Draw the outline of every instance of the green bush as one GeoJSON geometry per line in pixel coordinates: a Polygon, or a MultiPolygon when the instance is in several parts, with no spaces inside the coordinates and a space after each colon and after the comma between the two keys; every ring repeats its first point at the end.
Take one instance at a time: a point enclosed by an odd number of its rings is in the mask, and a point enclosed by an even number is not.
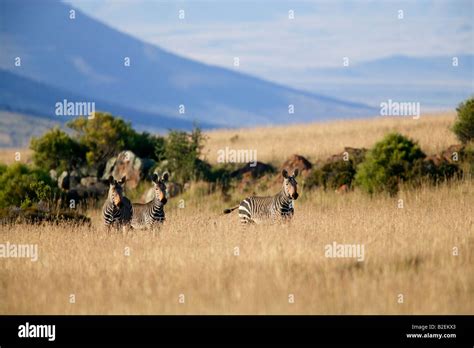
{"type": "Polygon", "coordinates": [[[183,131],[170,131],[166,139],[164,155],[168,162],[168,169],[172,174],[174,182],[184,185],[187,181],[205,179],[208,174],[209,176],[210,169],[210,165],[199,158],[203,147],[204,140],[205,140],[204,136],[199,128],[194,128],[192,132],[190,133],[183,131]]]}
{"type": "Polygon", "coordinates": [[[462,162],[462,166],[464,169],[465,173],[468,173],[471,177],[474,173],[474,141],[469,142],[471,143],[466,144],[463,154],[462,162]]]}
{"type": "Polygon", "coordinates": [[[433,184],[440,183],[451,179],[456,177],[460,177],[462,173],[462,170],[457,164],[442,160],[440,163],[436,163],[431,160],[424,161],[417,161],[414,171],[422,175],[414,183],[419,183],[425,178],[429,179],[433,184]]]}
{"type": "Polygon", "coordinates": [[[130,150],[138,156],[142,158],[148,158],[152,159],[156,161],[161,161],[164,157],[165,138],[150,134],[147,132],[140,133],[136,132],[132,129],[130,136],[126,140],[125,148],[121,150],[130,150]]]}
{"type": "Polygon", "coordinates": [[[309,177],[304,180],[304,187],[310,189],[314,187],[323,186],[325,190],[328,189],[336,189],[344,185],[351,187],[355,177],[357,165],[363,161],[365,156],[366,150],[364,149],[358,149],[346,148],[347,154],[348,158],[344,158],[344,153],[334,156],[319,168],[313,169],[309,177]]]}
{"type": "Polygon", "coordinates": [[[42,136],[38,138],[32,138],[30,145],[30,148],[34,151],[33,160],[36,166],[45,170],[55,169],[60,172],[64,170],[68,170],[83,163],[85,158],[86,148],[73,139],[66,133],[57,127],[55,127],[47,132],[42,136]]]}
{"type": "Polygon", "coordinates": [[[67,123],[68,127],[75,131],[75,135],[79,143],[87,148],[86,159],[89,166],[99,166],[105,163],[111,157],[117,154],[121,151],[127,148],[127,142],[130,139],[134,140],[135,133],[130,124],[121,119],[108,114],[100,113],[95,113],[94,117],[90,119],[86,117],[79,117],[67,123]]]}
{"type": "Polygon", "coordinates": [[[373,148],[368,153],[365,159],[357,168],[357,172],[355,178],[356,184],[366,191],[370,193],[385,191],[393,195],[397,193],[401,182],[409,182],[420,177],[419,167],[419,163],[426,157],[418,145],[411,140],[397,133],[390,133],[383,140],[375,144],[373,148]]]}
{"type": "Polygon", "coordinates": [[[452,129],[460,141],[464,144],[474,140],[474,98],[470,98],[464,102],[459,105],[457,109],[457,117],[453,126],[452,129]]]}
{"type": "Polygon", "coordinates": [[[41,200],[48,202],[52,202],[54,196],[57,192],[55,185],[48,173],[40,169],[32,169],[23,164],[16,164],[9,166],[0,165],[0,208],[7,208],[13,206],[25,208],[41,200]]]}
{"type": "Polygon", "coordinates": [[[305,189],[306,190],[307,190],[322,186],[324,185],[323,180],[323,173],[321,169],[319,168],[313,168],[307,178],[304,179],[304,181],[303,185],[305,189]]]}
{"type": "Polygon", "coordinates": [[[33,138],[29,147],[34,151],[33,158],[36,165],[45,170],[54,169],[58,171],[71,170],[85,164],[92,168],[98,169],[104,167],[107,160],[124,150],[130,150],[140,157],[153,159],[158,161],[164,158],[165,141],[163,137],[152,135],[146,132],[140,133],[135,131],[130,124],[121,119],[105,113],[95,113],[94,118],[80,117],[68,122],[67,126],[74,131],[72,137],[58,128],[52,129],[39,138],[33,138]]]}
{"type": "Polygon", "coordinates": [[[322,169],[323,175],[323,184],[325,189],[329,188],[336,189],[345,184],[350,187],[356,173],[356,169],[352,161],[345,161],[341,160],[343,161],[338,161],[324,165],[322,169]]]}

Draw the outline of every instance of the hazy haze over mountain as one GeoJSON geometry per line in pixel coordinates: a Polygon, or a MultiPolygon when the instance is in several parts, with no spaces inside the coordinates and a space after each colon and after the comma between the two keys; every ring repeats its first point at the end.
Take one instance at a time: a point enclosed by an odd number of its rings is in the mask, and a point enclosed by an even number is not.
{"type": "MultiPolygon", "coordinates": [[[[198,121],[207,125],[224,126],[249,126],[264,124],[303,122],[340,117],[357,117],[375,114],[376,110],[360,104],[300,91],[226,69],[210,66],[175,55],[125,34],[90,18],[80,11],[76,11],[74,20],[70,18],[71,6],[57,1],[16,1],[8,0],[2,2],[1,39],[3,51],[0,57],[0,67],[22,77],[56,90],[84,97],[89,101],[98,101],[97,109],[102,105],[114,105],[113,112],[121,115],[138,125],[146,125],[156,128],[163,128],[163,116],[175,117],[178,121],[175,127],[183,127],[183,120],[187,124],[198,121]],[[21,67],[14,66],[15,57],[21,57],[21,67]],[[180,104],[185,105],[185,114],[178,114],[180,104]],[[287,107],[294,104],[294,114],[289,114],[287,107]],[[124,66],[124,60],[130,57],[130,67],[124,66]]],[[[21,96],[17,96],[11,108],[29,109],[28,105],[21,105],[21,96]]],[[[9,87],[3,82],[0,88],[4,91],[9,87]]]]}

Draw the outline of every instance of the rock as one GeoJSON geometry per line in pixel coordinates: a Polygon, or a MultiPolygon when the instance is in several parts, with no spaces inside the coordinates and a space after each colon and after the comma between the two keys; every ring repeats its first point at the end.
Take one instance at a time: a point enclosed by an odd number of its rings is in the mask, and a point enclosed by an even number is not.
{"type": "Polygon", "coordinates": [[[360,163],[363,159],[367,151],[367,149],[363,148],[359,148],[345,147],[343,152],[340,153],[329,157],[326,163],[329,162],[347,161],[352,160],[356,164],[360,163]]]}
{"type": "Polygon", "coordinates": [[[230,175],[232,178],[239,177],[244,177],[244,175],[247,177],[257,178],[262,176],[267,173],[272,173],[275,169],[270,165],[261,162],[257,162],[255,163],[248,163],[246,164],[241,168],[231,173],[230,175]]]}
{"type": "Polygon", "coordinates": [[[70,189],[80,185],[81,178],[82,176],[81,174],[77,169],[73,170],[69,173],[69,185],[70,189]]]}
{"type": "Polygon", "coordinates": [[[64,170],[58,178],[58,187],[62,190],[69,190],[70,186],[69,185],[69,176],[68,172],[65,171],[64,170]]]}
{"type": "Polygon", "coordinates": [[[335,190],[335,191],[337,194],[341,194],[348,193],[350,189],[349,186],[350,185],[344,184],[342,185],[335,190]]]}
{"type": "Polygon", "coordinates": [[[114,168],[117,160],[117,157],[111,157],[107,162],[103,173],[101,179],[105,181],[107,181],[110,176],[113,175],[114,168]]]}
{"type": "MultiPolygon", "coordinates": [[[[446,150],[441,155],[437,154],[428,156],[424,158],[421,162],[421,173],[424,175],[428,175],[432,180],[436,181],[443,181],[462,174],[462,169],[458,165],[459,161],[453,161],[451,157],[452,151],[446,150]],[[449,155],[446,153],[449,152],[449,155]]],[[[459,159],[462,154],[458,153],[459,159]]]]}
{"type": "Polygon", "coordinates": [[[86,209],[90,205],[95,206],[100,199],[105,195],[109,187],[101,182],[98,182],[90,186],[77,185],[77,186],[69,190],[64,194],[62,204],[63,208],[71,208],[71,204],[74,204],[76,207],[81,206],[86,209]]]}
{"type": "Polygon", "coordinates": [[[305,157],[295,154],[294,154],[284,162],[280,169],[279,177],[281,180],[281,170],[286,169],[291,176],[295,169],[299,169],[299,175],[301,175],[304,177],[308,176],[312,167],[312,165],[305,157]]]}
{"type": "Polygon", "coordinates": [[[440,166],[443,162],[446,162],[445,158],[440,156],[441,155],[435,154],[437,155],[431,155],[424,158],[423,160],[428,167],[432,166],[436,167],[440,166]]]}
{"type": "Polygon", "coordinates": [[[49,175],[52,180],[57,181],[58,179],[58,174],[56,170],[52,169],[49,171],[49,175]]]}
{"type": "Polygon", "coordinates": [[[127,179],[126,186],[132,189],[137,187],[141,179],[145,177],[150,169],[156,163],[150,159],[141,159],[131,151],[122,151],[115,157],[110,158],[107,162],[106,167],[102,176],[102,180],[107,180],[111,175],[117,179],[119,179],[125,176],[127,179]]]}
{"type": "Polygon", "coordinates": [[[441,157],[450,163],[458,163],[461,159],[464,150],[464,146],[459,144],[455,145],[452,145],[448,147],[449,148],[445,150],[441,153],[441,157]],[[457,156],[457,161],[456,159],[457,156]]]}
{"type": "Polygon", "coordinates": [[[178,195],[182,192],[182,186],[176,183],[171,183],[171,182],[167,184],[167,187],[168,197],[173,198],[171,197],[175,197],[178,195]]]}
{"type": "Polygon", "coordinates": [[[96,185],[98,182],[98,181],[97,177],[91,176],[89,177],[85,177],[81,178],[80,183],[81,186],[83,186],[87,187],[96,185]]]}
{"type": "MultiPolygon", "coordinates": [[[[176,196],[182,192],[182,189],[180,185],[175,183],[168,183],[167,186],[167,198],[171,198],[176,196]]],[[[145,203],[149,202],[154,199],[155,195],[154,187],[153,186],[151,187],[145,191],[141,197],[141,203],[145,203]]]]}
{"type": "Polygon", "coordinates": [[[141,198],[141,203],[147,203],[154,199],[155,195],[155,192],[153,187],[150,187],[149,189],[145,191],[141,198]]]}

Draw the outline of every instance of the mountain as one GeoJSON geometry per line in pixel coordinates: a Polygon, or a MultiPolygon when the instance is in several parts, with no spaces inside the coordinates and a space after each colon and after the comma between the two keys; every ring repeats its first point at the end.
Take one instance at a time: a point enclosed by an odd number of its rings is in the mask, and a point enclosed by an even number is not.
{"type": "MultiPolygon", "coordinates": [[[[32,115],[47,119],[59,123],[67,122],[73,116],[55,115],[56,103],[62,103],[66,101],[86,102],[90,100],[94,102],[96,111],[104,110],[118,116],[127,115],[133,117],[133,121],[139,128],[143,128],[151,118],[154,120],[152,127],[147,127],[148,131],[151,128],[155,131],[162,132],[170,128],[189,129],[193,127],[193,122],[189,120],[163,116],[155,113],[149,113],[141,111],[80,95],[17,75],[5,70],[0,69],[0,110],[19,112],[28,115],[32,115]]],[[[202,128],[212,128],[213,124],[201,123],[202,128]]]]}
{"type": "MultiPolygon", "coordinates": [[[[76,9],[74,19],[70,18],[71,5],[50,0],[40,1],[2,0],[0,7],[0,43],[3,48],[0,57],[0,68],[15,74],[17,83],[23,87],[16,90],[16,97],[10,96],[11,109],[19,108],[44,113],[52,102],[70,98],[82,101],[96,102],[98,109],[119,114],[136,125],[144,127],[165,128],[163,123],[174,128],[185,128],[194,121],[210,127],[229,127],[304,122],[342,117],[354,117],[369,116],[377,113],[377,109],[355,102],[348,102],[286,87],[228,69],[211,66],[181,57],[113,29],[93,19],[76,9]],[[22,98],[28,90],[41,88],[45,93],[31,93],[22,98]],[[294,114],[288,114],[289,104],[294,104],[294,114]],[[16,57],[21,57],[21,66],[14,66],[16,57]],[[178,110],[181,103],[185,108],[185,114],[180,114],[178,110]],[[130,67],[124,64],[127,56],[130,60],[130,67]]],[[[11,86],[2,81],[0,85],[2,94],[6,94],[11,86]]]]}
{"type": "Polygon", "coordinates": [[[457,65],[453,66],[453,56],[413,57],[398,55],[352,65],[348,67],[336,68],[312,69],[306,72],[310,79],[319,83],[309,82],[305,84],[305,88],[312,89],[317,88],[322,92],[329,94],[337,93],[339,97],[348,100],[355,100],[376,106],[388,99],[403,101],[416,101],[421,103],[422,107],[430,109],[452,109],[459,103],[474,93],[474,55],[463,54],[455,56],[457,65]]]}

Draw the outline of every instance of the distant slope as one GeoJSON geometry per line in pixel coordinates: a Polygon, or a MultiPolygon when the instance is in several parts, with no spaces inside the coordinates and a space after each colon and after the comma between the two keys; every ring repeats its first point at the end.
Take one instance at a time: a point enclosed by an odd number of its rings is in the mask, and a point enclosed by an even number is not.
{"type": "Polygon", "coordinates": [[[146,124],[153,127],[161,127],[161,120],[154,115],[172,116],[179,120],[185,119],[190,122],[196,119],[206,124],[231,127],[313,121],[342,117],[371,116],[377,110],[355,102],[346,102],[285,87],[233,71],[206,65],[178,56],[119,32],[95,20],[76,10],[76,19],[69,19],[69,5],[50,0],[40,1],[3,0],[1,6],[0,37],[3,51],[0,55],[0,67],[56,88],[80,95],[93,100],[98,100],[128,108],[130,112],[124,115],[134,123],[142,123],[144,118],[131,111],[139,111],[147,114],[146,124]],[[13,67],[15,57],[22,57],[22,67],[13,67]],[[185,106],[186,112],[183,116],[177,112],[180,104],[185,106]],[[124,57],[130,57],[131,67],[124,67],[124,57]],[[294,105],[294,114],[288,114],[289,103],[294,105]]]}
{"type": "Polygon", "coordinates": [[[319,81],[317,85],[310,82],[304,85],[308,88],[316,88],[329,94],[336,94],[346,100],[358,100],[376,106],[382,101],[389,99],[420,102],[423,108],[433,108],[452,109],[460,102],[474,93],[474,55],[456,55],[458,65],[453,67],[453,56],[421,57],[410,57],[399,55],[339,68],[312,69],[307,72],[312,81],[319,81]]]}
{"type": "Polygon", "coordinates": [[[0,148],[10,147],[25,148],[29,146],[29,143],[32,136],[40,136],[48,129],[59,124],[53,120],[14,112],[0,111],[0,148]]]}
{"type": "MultiPolygon", "coordinates": [[[[135,125],[139,128],[148,128],[148,130],[161,131],[165,131],[172,128],[191,129],[193,125],[193,121],[161,116],[156,114],[139,111],[126,107],[83,96],[28,79],[0,69],[0,110],[14,111],[30,115],[34,115],[49,119],[58,123],[62,123],[69,120],[72,116],[55,116],[55,104],[64,100],[81,102],[82,101],[90,101],[95,103],[96,111],[106,111],[112,113],[117,116],[128,116],[133,119],[135,125]],[[148,124],[150,119],[154,120],[152,125],[148,124]]],[[[213,126],[206,123],[199,124],[204,128],[212,128],[213,126]]]]}

